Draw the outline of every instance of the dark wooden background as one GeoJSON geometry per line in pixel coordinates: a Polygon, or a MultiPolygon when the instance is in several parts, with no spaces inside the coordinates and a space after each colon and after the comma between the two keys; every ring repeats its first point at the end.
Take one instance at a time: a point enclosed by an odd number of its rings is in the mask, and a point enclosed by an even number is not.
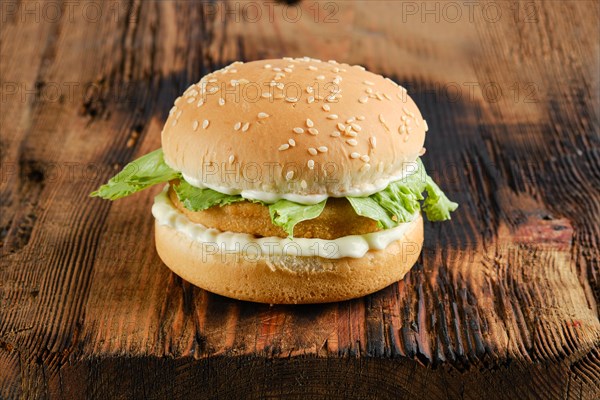
{"type": "Polygon", "coordinates": [[[290,398],[421,399],[502,398],[596,399],[600,397],[600,270],[599,2],[591,1],[410,2],[406,1],[304,1],[292,8],[262,2],[120,1],[4,1],[0,2],[1,157],[0,274],[0,398],[124,398],[290,398]],[[160,146],[160,129],[175,97],[204,74],[236,60],[302,55],[361,64],[406,86],[430,124],[425,164],[448,194],[462,205],[449,223],[426,224],[425,248],[419,263],[404,280],[366,298],[335,304],[303,306],[271,306],[235,301],[199,290],[170,273],[155,254],[150,210],[154,190],[113,203],[87,197],[89,193],[127,162],[160,146]]]}

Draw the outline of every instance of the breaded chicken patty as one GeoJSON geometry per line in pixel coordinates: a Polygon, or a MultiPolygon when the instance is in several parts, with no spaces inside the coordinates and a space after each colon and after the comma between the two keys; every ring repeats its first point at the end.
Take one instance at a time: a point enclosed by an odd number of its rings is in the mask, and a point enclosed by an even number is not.
{"type": "MultiPolygon", "coordinates": [[[[171,186],[168,193],[171,200],[177,209],[184,214],[193,222],[222,231],[228,231],[251,234],[260,237],[276,236],[284,238],[288,236],[283,229],[273,224],[271,220],[268,207],[259,203],[244,201],[222,206],[215,206],[202,211],[192,211],[185,208],[178,198],[171,186]]],[[[317,238],[330,240],[349,235],[358,235],[378,231],[377,222],[372,219],[357,215],[348,201],[344,198],[329,198],[323,211],[319,217],[298,223],[294,229],[294,237],[303,238],[317,238]]]]}

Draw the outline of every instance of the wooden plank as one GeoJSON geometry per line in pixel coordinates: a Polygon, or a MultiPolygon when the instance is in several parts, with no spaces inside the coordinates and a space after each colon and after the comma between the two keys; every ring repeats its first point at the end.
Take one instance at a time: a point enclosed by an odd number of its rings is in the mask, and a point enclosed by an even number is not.
{"type": "Polygon", "coordinates": [[[597,1],[494,3],[504,16],[495,21],[476,3],[472,22],[467,14],[455,21],[450,16],[449,3],[432,1],[429,15],[421,2],[301,2],[302,19],[292,22],[282,14],[282,4],[256,20],[224,11],[257,3],[105,2],[98,22],[82,15],[83,2],[75,5],[73,18],[36,18],[23,12],[24,3],[5,3],[0,31],[1,230],[0,287],[0,397],[112,397],[267,396],[386,398],[410,397],[445,398],[529,398],[542,386],[548,398],[592,398],[600,392],[599,253],[600,186],[598,36],[597,1]],[[272,306],[238,302],[199,290],[170,273],[156,256],[152,239],[151,190],[114,203],[88,199],[87,194],[128,161],[160,146],[160,131],[173,98],[205,73],[235,60],[307,55],[362,64],[405,85],[430,123],[425,164],[448,194],[462,205],[450,223],[426,225],[424,256],[403,281],[363,299],[334,304],[303,306],[272,306]]]}

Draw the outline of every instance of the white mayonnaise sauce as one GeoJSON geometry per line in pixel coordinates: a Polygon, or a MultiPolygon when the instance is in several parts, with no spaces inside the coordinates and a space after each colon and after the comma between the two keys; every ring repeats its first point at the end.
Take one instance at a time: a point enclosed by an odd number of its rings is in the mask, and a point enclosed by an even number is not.
{"type": "Polygon", "coordinates": [[[410,223],[405,223],[393,228],[361,235],[351,235],[332,240],[301,238],[259,237],[243,233],[223,232],[213,228],[208,228],[200,224],[192,222],[173,205],[167,194],[168,184],[163,191],[155,197],[152,212],[159,224],[168,226],[186,235],[195,242],[206,247],[205,251],[214,253],[225,252],[242,253],[259,257],[282,256],[300,256],[307,257],[316,256],[329,259],[338,259],[346,257],[355,258],[363,257],[370,250],[383,250],[392,242],[401,239],[410,227],[410,223]]]}
{"type": "Polygon", "coordinates": [[[379,179],[373,183],[368,183],[358,186],[354,186],[343,192],[337,193],[311,194],[285,193],[278,193],[255,190],[247,190],[205,183],[184,173],[182,175],[186,182],[193,186],[203,189],[208,188],[229,195],[241,195],[244,199],[262,201],[268,203],[274,203],[282,199],[302,204],[316,204],[325,200],[329,197],[367,197],[384,189],[391,183],[400,180],[410,175],[414,174],[417,170],[417,162],[406,162],[400,171],[386,178],[379,179]]]}

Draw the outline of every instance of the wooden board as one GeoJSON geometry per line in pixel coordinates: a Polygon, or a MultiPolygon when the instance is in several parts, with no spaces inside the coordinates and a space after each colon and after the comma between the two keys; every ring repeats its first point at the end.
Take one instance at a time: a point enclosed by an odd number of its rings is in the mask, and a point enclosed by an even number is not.
{"type": "Polygon", "coordinates": [[[599,321],[600,261],[599,4],[593,1],[478,2],[460,6],[460,17],[451,7],[462,3],[369,1],[305,2],[291,8],[254,2],[203,3],[183,1],[77,2],[54,10],[40,1],[0,3],[1,156],[0,271],[0,398],[267,398],[430,398],[514,398],[591,399],[600,397],[600,325],[599,321]],[[462,205],[450,223],[427,224],[424,255],[404,280],[368,297],[342,303],[308,306],[270,306],[235,301],[199,290],[170,273],[153,250],[152,190],[114,203],[88,198],[88,194],[128,161],[160,146],[160,130],[175,96],[206,73],[236,60],[305,55],[361,64],[406,86],[429,122],[425,165],[448,194],[462,205]]]}

